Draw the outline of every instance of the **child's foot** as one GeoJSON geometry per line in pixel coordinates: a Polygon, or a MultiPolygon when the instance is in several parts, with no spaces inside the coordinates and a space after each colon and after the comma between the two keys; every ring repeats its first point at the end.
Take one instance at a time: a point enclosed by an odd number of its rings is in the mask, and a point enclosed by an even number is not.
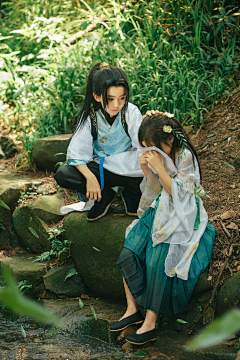
{"type": "Polygon", "coordinates": [[[89,211],[87,216],[87,220],[90,221],[94,221],[99,219],[106,215],[110,207],[116,196],[116,192],[111,189],[104,189],[102,192],[102,198],[98,203],[96,200],[93,206],[89,211]]]}
{"type": "Polygon", "coordinates": [[[157,337],[157,332],[156,328],[153,329],[142,333],[138,333],[138,330],[135,332],[126,337],[126,341],[132,344],[137,345],[142,345],[150,341],[155,341],[157,337]]]}
{"type": "Polygon", "coordinates": [[[126,314],[128,313],[125,313],[123,317],[118,321],[110,326],[110,331],[119,331],[123,330],[129,326],[132,325],[134,325],[142,323],[144,320],[144,318],[139,309],[137,312],[128,316],[126,314]]]}

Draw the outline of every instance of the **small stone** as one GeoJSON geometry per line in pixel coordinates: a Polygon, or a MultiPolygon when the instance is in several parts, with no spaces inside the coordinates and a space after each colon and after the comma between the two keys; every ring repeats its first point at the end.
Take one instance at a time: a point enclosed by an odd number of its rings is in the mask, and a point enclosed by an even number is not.
{"type": "Polygon", "coordinates": [[[127,342],[122,346],[122,349],[124,353],[131,352],[133,351],[133,347],[131,343],[127,342]]]}
{"type": "Polygon", "coordinates": [[[229,188],[235,189],[237,187],[235,186],[237,185],[233,184],[229,186],[231,187],[229,188]]]}
{"type": "Polygon", "coordinates": [[[214,146],[217,146],[217,143],[214,143],[214,146]]]}

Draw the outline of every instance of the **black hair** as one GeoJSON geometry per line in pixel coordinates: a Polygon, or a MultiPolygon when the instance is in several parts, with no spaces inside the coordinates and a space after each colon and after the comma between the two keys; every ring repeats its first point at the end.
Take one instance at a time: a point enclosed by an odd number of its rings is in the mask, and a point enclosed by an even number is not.
{"type": "Polygon", "coordinates": [[[96,63],[93,67],[90,72],[87,80],[87,84],[85,94],[85,98],[83,106],[76,127],[75,132],[84,125],[87,118],[90,113],[91,104],[93,104],[95,110],[99,110],[101,108],[101,104],[94,99],[93,92],[98,96],[102,96],[103,100],[103,106],[104,110],[108,103],[107,96],[107,91],[109,87],[114,86],[118,87],[121,86],[125,88],[126,93],[126,97],[125,108],[127,107],[129,99],[129,86],[127,76],[123,70],[117,67],[107,65],[100,63],[96,63]]]}
{"type": "Polygon", "coordinates": [[[185,140],[184,142],[185,146],[191,153],[193,158],[195,156],[198,163],[200,174],[201,176],[201,171],[199,162],[197,154],[195,149],[193,145],[190,141],[188,136],[180,123],[175,117],[170,117],[163,115],[151,115],[144,118],[139,128],[138,136],[139,142],[143,147],[143,142],[144,140],[147,146],[152,146],[153,144],[162,151],[161,143],[168,145],[168,141],[172,139],[172,136],[174,136],[174,141],[173,141],[170,155],[175,164],[175,154],[177,150],[182,148],[182,143],[180,140],[181,134],[185,140]],[[169,126],[180,134],[179,138],[172,133],[164,132],[163,129],[164,125],[169,126]]]}

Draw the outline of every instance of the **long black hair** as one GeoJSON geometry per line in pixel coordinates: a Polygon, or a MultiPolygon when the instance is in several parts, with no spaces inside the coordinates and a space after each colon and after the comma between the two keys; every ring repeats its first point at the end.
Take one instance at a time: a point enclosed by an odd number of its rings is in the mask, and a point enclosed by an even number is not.
{"type": "Polygon", "coordinates": [[[182,138],[183,136],[185,146],[191,153],[194,159],[194,155],[198,163],[200,174],[201,176],[201,171],[199,162],[197,154],[195,149],[193,145],[190,141],[188,136],[180,123],[175,117],[169,117],[165,115],[151,115],[144,118],[139,128],[138,136],[139,142],[143,147],[143,142],[144,140],[147,146],[152,146],[152,144],[161,150],[161,143],[168,145],[168,141],[172,139],[172,136],[174,136],[174,140],[173,141],[170,155],[175,164],[175,154],[177,150],[182,148],[182,138]],[[181,136],[175,137],[172,131],[170,133],[163,131],[163,126],[169,126],[181,136]]]}
{"type": "Polygon", "coordinates": [[[117,67],[110,66],[106,64],[102,63],[98,63],[94,65],[89,74],[86,87],[84,104],[80,114],[78,122],[76,126],[75,132],[84,125],[87,118],[90,113],[90,108],[92,103],[95,110],[98,110],[102,106],[94,99],[93,92],[98,96],[102,96],[104,110],[108,103],[107,96],[107,91],[109,87],[114,86],[118,87],[121,86],[125,88],[126,94],[126,98],[125,107],[127,107],[129,98],[129,86],[127,77],[124,71],[117,67]]]}

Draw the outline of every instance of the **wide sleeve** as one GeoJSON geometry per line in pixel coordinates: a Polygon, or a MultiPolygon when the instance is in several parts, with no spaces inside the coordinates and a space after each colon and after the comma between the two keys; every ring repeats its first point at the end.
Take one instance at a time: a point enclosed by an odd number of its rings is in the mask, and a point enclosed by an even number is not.
{"type": "Polygon", "coordinates": [[[128,132],[132,142],[132,146],[137,149],[140,145],[139,146],[138,135],[138,130],[140,125],[142,121],[142,115],[137,107],[137,106],[134,105],[130,103],[129,102],[128,107],[126,114],[126,120],[128,127],[128,132]]]}
{"type": "Polygon", "coordinates": [[[148,176],[144,178],[141,184],[142,195],[140,201],[137,213],[139,218],[140,218],[147,209],[151,206],[153,202],[156,198],[161,192],[162,188],[162,186],[160,183],[158,175],[154,174],[150,169],[149,172],[148,176]]]}
{"type": "Polygon", "coordinates": [[[77,131],[73,136],[68,147],[67,152],[67,161],[71,163],[70,161],[72,160],[76,160],[81,161],[82,165],[88,163],[91,159],[93,155],[93,138],[91,132],[91,127],[90,120],[88,117],[82,128],[77,131]]]}
{"type": "Polygon", "coordinates": [[[162,242],[170,243],[168,254],[165,263],[165,272],[169,277],[176,275],[185,281],[188,277],[188,273],[192,258],[198,246],[200,239],[204,232],[208,221],[208,217],[201,199],[196,192],[200,185],[199,182],[200,179],[199,170],[195,160],[190,151],[185,150],[179,157],[176,164],[178,172],[173,179],[171,187],[172,192],[172,196],[163,188],[157,207],[153,227],[153,231],[152,235],[153,247],[162,242]],[[195,222],[198,215],[199,221],[198,228],[195,230],[195,222]]]}

